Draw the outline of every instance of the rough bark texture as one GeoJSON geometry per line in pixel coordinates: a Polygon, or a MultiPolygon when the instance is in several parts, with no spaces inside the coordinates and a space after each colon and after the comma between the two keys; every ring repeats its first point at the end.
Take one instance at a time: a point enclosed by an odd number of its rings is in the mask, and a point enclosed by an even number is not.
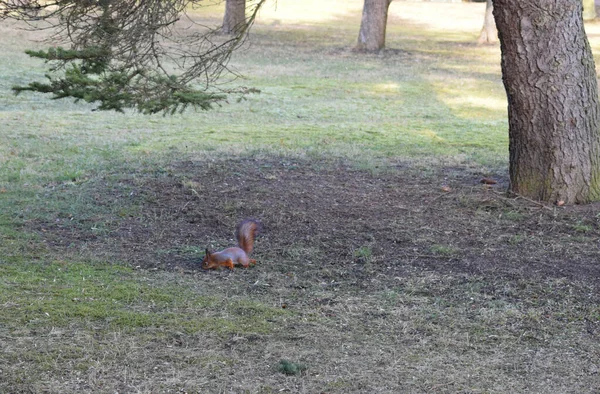
{"type": "Polygon", "coordinates": [[[391,0],[365,0],[364,3],[360,28],[357,46],[358,50],[371,52],[381,50],[385,45],[386,27],[387,23],[388,11],[391,0]]]}
{"type": "Polygon", "coordinates": [[[583,0],[583,19],[586,20],[592,20],[596,18],[595,0],[583,0]]]}
{"type": "Polygon", "coordinates": [[[600,146],[598,93],[594,61],[583,26],[581,0],[494,0],[494,14],[501,44],[503,80],[508,98],[510,170],[510,191],[540,201],[572,203],[584,203],[600,199],[600,146]]]}
{"type": "Polygon", "coordinates": [[[486,8],[483,27],[479,36],[478,41],[479,44],[489,44],[498,42],[497,30],[495,22],[493,15],[493,5],[492,0],[486,0],[486,8]]]}
{"type": "Polygon", "coordinates": [[[246,22],[245,12],[246,8],[246,0],[226,0],[225,13],[223,23],[222,32],[226,34],[235,34],[240,31],[244,29],[246,22]]]}

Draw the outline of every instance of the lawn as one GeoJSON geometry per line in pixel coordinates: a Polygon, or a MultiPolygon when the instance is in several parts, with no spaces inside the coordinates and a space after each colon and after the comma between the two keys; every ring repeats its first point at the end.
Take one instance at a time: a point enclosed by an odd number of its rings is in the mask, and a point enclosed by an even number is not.
{"type": "MultiPolygon", "coordinates": [[[[279,1],[264,8],[243,50],[235,54],[230,65],[244,76],[226,83],[258,88],[261,92],[202,113],[190,111],[171,117],[98,112],[91,105],[30,94],[12,95],[9,87],[44,77],[44,65],[22,53],[24,47],[40,45],[41,34],[6,21],[0,28],[0,147],[0,392],[69,393],[91,392],[406,393],[447,392],[484,393],[552,392],[597,393],[600,386],[600,205],[556,207],[506,195],[508,150],[506,99],[501,79],[499,46],[477,46],[485,4],[392,2],[385,52],[371,55],[354,52],[362,1],[279,1]],[[206,247],[217,249],[232,245],[235,225],[248,216],[259,219],[264,226],[254,248],[255,268],[204,272],[199,265],[206,247]]],[[[212,7],[194,14],[202,23],[219,24],[223,9],[212,7]]],[[[591,22],[586,27],[594,52],[600,55],[600,24],[591,22]]]]}

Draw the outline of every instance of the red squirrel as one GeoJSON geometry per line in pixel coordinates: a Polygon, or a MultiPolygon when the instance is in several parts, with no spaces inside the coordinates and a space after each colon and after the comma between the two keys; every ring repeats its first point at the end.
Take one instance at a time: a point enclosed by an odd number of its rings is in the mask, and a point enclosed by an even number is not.
{"type": "Polygon", "coordinates": [[[206,254],[201,263],[202,268],[207,269],[216,269],[222,266],[233,270],[235,265],[240,265],[247,269],[250,265],[256,264],[256,260],[248,258],[253,249],[255,237],[258,233],[260,225],[256,220],[247,219],[241,222],[236,229],[236,236],[238,243],[238,247],[231,247],[218,252],[211,252],[206,247],[206,254]]]}

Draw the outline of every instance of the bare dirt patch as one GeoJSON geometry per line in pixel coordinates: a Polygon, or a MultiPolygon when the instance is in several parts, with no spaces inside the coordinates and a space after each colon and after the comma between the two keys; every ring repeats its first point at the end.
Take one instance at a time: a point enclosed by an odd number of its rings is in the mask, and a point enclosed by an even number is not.
{"type": "Polygon", "coordinates": [[[505,194],[506,179],[497,175],[498,185],[488,186],[480,184],[483,175],[455,168],[441,168],[426,174],[406,167],[378,173],[352,169],[346,166],[295,161],[242,159],[231,161],[188,161],[176,163],[154,177],[133,175],[117,182],[105,180],[83,186],[96,206],[131,204],[135,209],[125,206],[119,211],[89,219],[84,224],[62,219],[46,223],[34,222],[34,230],[43,234],[50,244],[59,247],[81,248],[103,255],[117,257],[136,266],[197,270],[205,246],[217,248],[233,244],[233,229],[239,220],[249,217],[260,219],[264,227],[254,251],[264,269],[302,272],[330,267],[340,274],[360,279],[366,270],[379,270],[395,275],[410,265],[444,271],[535,278],[540,275],[597,281],[600,276],[599,251],[600,204],[566,207],[543,206],[520,198],[507,198],[505,194]],[[93,232],[94,223],[108,223],[104,232],[93,232]]]}

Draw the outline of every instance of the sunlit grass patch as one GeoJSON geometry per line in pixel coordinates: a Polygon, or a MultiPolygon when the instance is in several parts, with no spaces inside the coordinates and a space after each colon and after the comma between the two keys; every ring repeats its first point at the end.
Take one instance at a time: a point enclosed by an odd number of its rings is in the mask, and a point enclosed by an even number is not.
{"type": "Polygon", "coordinates": [[[223,299],[209,295],[196,294],[187,286],[150,286],[142,281],[136,271],[124,266],[56,261],[49,264],[39,263],[5,263],[0,266],[1,281],[0,304],[9,306],[0,317],[2,325],[11,329],[23,328],[40,330],[56,327],[65,327],[75,324],[83,328],[98,325],[113,330],[134,330],[140,328],[176,329],[191,334],[201,331],[217,335],[225,335],[233,333],[266,333],[270,328],[268,321],[286,313],[282,310],[268,307],[257,302],[240,299],[223,299]]]}

